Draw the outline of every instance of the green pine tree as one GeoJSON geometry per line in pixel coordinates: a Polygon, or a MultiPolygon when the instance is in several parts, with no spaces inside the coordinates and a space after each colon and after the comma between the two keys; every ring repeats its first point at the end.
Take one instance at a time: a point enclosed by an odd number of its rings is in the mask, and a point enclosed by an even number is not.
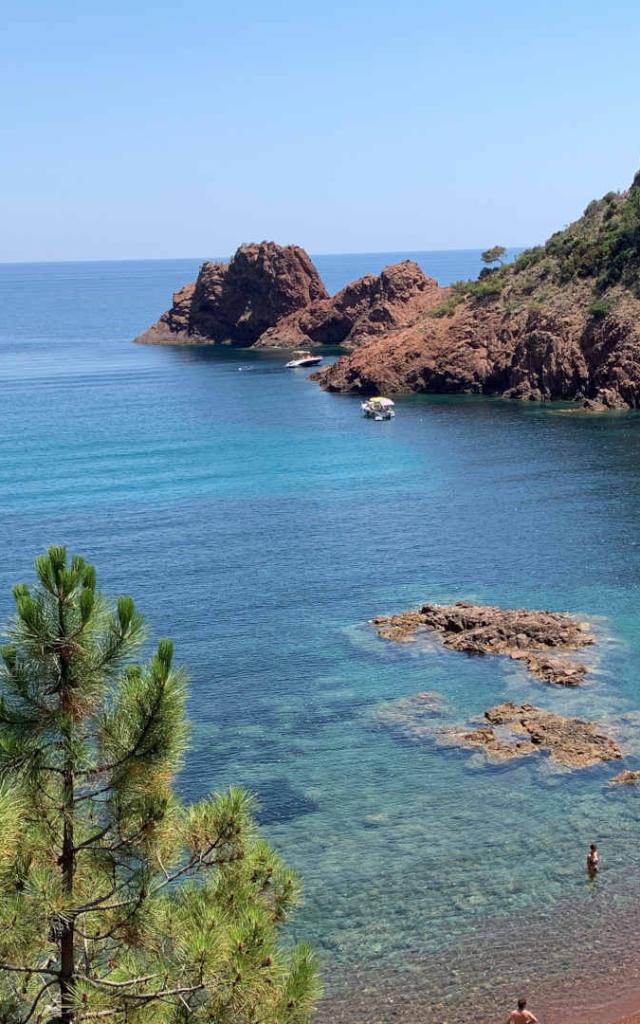
{"type": "Polygon", "coordinates": [[[484,263],[488,265],[494,263],[499,262],[502,267],[507,250],[504,246],[496,245],[486,250],[481,253],[481,258],[484,263]]]}
{"type": "Polygon", "coordinates": [[[122,597],[112,607],[96,590],[96,570],[77,555],[68,562],[64,548],[54,547],[36,560],[37,585],[14,587],[16,609],[0,671],[0,1021],[13,1024],[77,1024],[84,1021],[111,1024],[300,1024],[308,1020],[317,994],[316,964],[306,945],[286,950],[278,942],[278,929],[300,897],[296,878],[255,830],[250,796],[236,788],[185,807],[171,788],[186,747],[185,675],[172,666],[172,642],[163,639],[145,667],[132,660],[143,639],[143,622],[130,598],[122,597]]]}

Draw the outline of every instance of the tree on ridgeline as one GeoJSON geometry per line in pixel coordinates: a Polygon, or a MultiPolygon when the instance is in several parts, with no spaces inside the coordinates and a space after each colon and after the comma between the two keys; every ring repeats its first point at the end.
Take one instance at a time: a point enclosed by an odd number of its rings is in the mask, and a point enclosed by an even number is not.
{"type": "Polygon", "coordinates": [[[186,748],[185,675],[172,664],[172,642],[162,639],[148,665],[133,660],[145,633],[132,599],[123,596],[112,606],[96,590],[96,570],[77,555],[68,562],[64,547],[54,547],[36,560],[37,585],[14,587],[15,609],[0,667],[0,1023],[5,1024],[203,1024],[304,1024],[309,1018],[317,992],[316,963],[309,947],[281,948],[277,932],[300,897],[296,878],[255,830],[252,799],[237,787],[184,807],[171,786],[186,748]]]}
{"type": "Polygon", "coordinates": [[[498,263],[502,266],[504,263],[504,258],[507,251],[505,247],[497,245],[486,250],[481,253],[481,260],[488,266],[494,263],[498,263]]]}

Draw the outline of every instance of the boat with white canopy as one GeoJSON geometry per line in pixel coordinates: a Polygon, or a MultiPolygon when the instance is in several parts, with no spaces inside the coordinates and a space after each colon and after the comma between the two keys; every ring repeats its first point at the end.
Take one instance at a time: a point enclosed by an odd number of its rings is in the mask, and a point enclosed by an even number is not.
{"type": "Polygon", "coordinates": [[[380,396],[374,396],[362,402],[361,407],[364,416],[379,421],[392,419],[395,417],[394,402],[390,399],[380,396]]]}

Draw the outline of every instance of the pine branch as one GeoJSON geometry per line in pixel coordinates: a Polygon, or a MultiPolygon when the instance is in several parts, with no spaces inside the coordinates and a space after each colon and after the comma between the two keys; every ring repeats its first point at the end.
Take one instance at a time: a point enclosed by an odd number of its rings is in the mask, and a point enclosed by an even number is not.
{"type": "Polygon", "coordinates": [[[92,1020],[100,1018],[111,1017],[127,1012],[120,1008],[116,1008],[114,1009],[110,1009],[98,1011],[77,1015],[77,1020],[92,1020]]]}
{"type": "MultiPolygon", "coordinates": [[[[218,836],[215,842],[211,843],[205,852],[195,855],[180,869],[169,875],[165,872],[165,879],[149,889],[144,898],[150,898],[170,884],[191,871],[196,870],[201,866],[210,867],[214,866],[215,861],[206,860],[222,842],[222,836],[218,836]]],[[[123,906],[127,906],[136,901],[139,896],[132,896],[127,899],[123,899],[113,904],[105,905],[105,901],[113,897],[118,892],[126,888],[127,883],[123,883],[115,887],[109,892],[69,912],[70,916],[76,918],[84,914],[97,911],[102,912],[118,909],[123,906]]]]}
{"type": "Polygon", "coordinates": [[[48,968],[38,967],[22,967],[4,962],[0,962],[0,971],[4,970],[10,972],[30,974],[48,974],[57,978],[59,973],[48,968]]]}
{"type": "MultiPolygon", "coordinates": [[[[69,912],[69,915],[75,919],[83,914],[96,911],[103,912],[125,906],[147,898],[149,892],[142,890],[128,899],[124,899],[115,904],[107,906],[104,905],[105,901],[126,889],[131,882],[131,878],[117,885],[114,877],[114,882],[111,891],[69,912]]],[[[115,863],[113,866],[115,871],[115,863]]]]}
{"type": "Polygon", "coordinates": [[[22,1018],[21,1024],[28,1024],[34,1013],[41,998],[45,991],[53,985],[57,983],[57,977],[44,984],[36,996],[26,1017],[22,1018]]]}
{"type": "Polygon", "coordinates": [[[104,979],[95,978],[88,975],[77,975],[78,979],[96,985],[102,985],[110,988],[119,989],[129,987],[133,985],[142,984],[152,979],[160,976],[161,972],[156,972],[146,976],[142,976],[122,982],[115,982],[104,979]]]}
{"type": "MultiPolygon", "coordinates": [[[[140,837],[144,835],[147,828],[147,821],[132,835],[123,837],[116,843],[110,845],[94,847],[101,852],[115,853],[119,850],[133,845],[140,837]]],[[[102,834],[106,834],[109,830],[113,828],[111,824],[102,834]]]]}
{"type": "Polygon", "coordinates": [[[205,852],[191,858],[191,860],[182,868],[170,875],[165,871],[165,879],[150,889],[150,895],[152,896],[190,871],[198,868],[201,866],[212,867],[216,862],[206,860],[222,842],[222,836],[218,836],[218,838],[209,846],[205,852]]]}
{"type": "MultiPolygon", "coordinates": [[[[112,786],[109,784],[97,790],[93,790],[87,793],[74,797],[74,803],[78,804],[84,801],[93,799],[105,793],[111,792],[112,786]]],[[[98,768],[93,771],[86,773],[90,776],[98,772],[98,768]]]]}
{"type": "MultiPolygon", "coordinates": [[[[146,1005],[151,1002],[182,995],[189,995],[204,989],[204,983],[201,982],[196,985],[172,988],[162,988],[150,993],[138,993],[122,992],[119,997],[124,1000],[129,1000],[140,1005],[146,1005]]],[[[99,979],[95,979],[84,975],[76,975],[78,979],[90,984],[98,986],[102,985],[120,987],[120,983],[107,982],[99,979]]]]}
{"type": "MultiPolygon", "coordinates": [[[[109,824],[89,838],[73,848],[76,853],[91,846],[102,838],[112,829],[112,825],[109,824]]],[[[108,847],[100,849],[109,849],[108,847]]]]}
{"type": "MultiPolygon", "coordinates": [[[[163,988],[151,993],[141,994],[126,992],[121,992],[120,997],[125,1003],[129,1001],[139,1008],[158,1001],[176,997],[184,1001],[183,997],[192,995],[199,991],[203,991],[205,987],[203,981],[196,985],[172,988],[163,988]]],[[[119,1007],[111,1009],[90,1012],[77,1015],[77,1020],[90,1020],[114,1016],[120,1013],[126,1013],[126,1008],[119,1007]]],[[[78,979],[97,986],[104,985],[111,987],[121,987],[121,983],[112,983],[82,975],[78,975],[78,979]]]]}
{"type": "Polygon", "coordinates": [[[116,931],[121,928],[132,919],[144,901],[145,897],[139,892],[137,901],[133,903],[128,913],[114,923],[108,931],[91,935],[84,932],[77,926],[78,933],[85,939],[96,942],[99,941],[105,941],[113,937],[116,931]]]}

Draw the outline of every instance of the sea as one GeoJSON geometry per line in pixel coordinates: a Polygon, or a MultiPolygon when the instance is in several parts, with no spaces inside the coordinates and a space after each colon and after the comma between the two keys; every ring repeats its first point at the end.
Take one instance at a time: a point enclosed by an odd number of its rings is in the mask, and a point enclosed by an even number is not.
{"type": "MultiPolygon", "coordinates": [[[[169,635],[190,677],[191,749],[178,784],[188,801],[237,783],[256,793],[262,829],[304,881],[305,901],[288,933],[311,941],[320,955],[326,996],[320,1016],[336,1021],[486,1021],[523,989],[548,1006],[548,1022],[580,983],[585,1000],[633,982],[640,929],[640,801],[635,787],[609,784],[617,770],[640,767],[640,416],[633,414],[588,415],[569,407],[470,397],[414,396],[398,399],[396,420],[379,423],[362,418],[358,397],[324,393],[305,371],[285,370],[286,354],[217,347],[137,346],[131,341],[169,305],[172,292],[195,277],[200,260],[0,264],[0,621],[12,613],[11,585],[33,578],[32,559],[53,543],[94,561],[105,593],[132,595],[147,618],[150,642],[169,635]],[[429,602],[462,601],[569,611],[592,623],[598,642],[586,652],[588,680],[579,690],[544,686],[511,660],[461,655],[433,643],[394,644],[378,637],[368,620],[429,602]],[[472,723],[488,707],[509,699],[600,722],[623,745],[623,761],[571,772],[542,756],[495,766],[478,753],[443,747],[388,725],[393,702],[426,691],[441,695],[443,724],[472,723]],[[590,842],[597,842],[603,866],[596,883],[586,878],[584,860],[590,842]]],[[[315,261],[330,291],[407,256],[444,284],[479,273],[479,251],[321,255],[315,261]]]]}

